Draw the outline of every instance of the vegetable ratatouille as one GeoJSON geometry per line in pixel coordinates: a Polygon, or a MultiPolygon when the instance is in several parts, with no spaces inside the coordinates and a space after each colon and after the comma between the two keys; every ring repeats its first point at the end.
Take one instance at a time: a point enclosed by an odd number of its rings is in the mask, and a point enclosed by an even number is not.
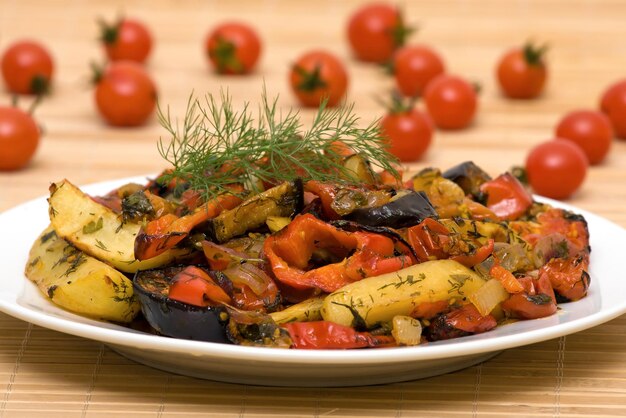
{"type": "Polygon", "coordinates": [[[66,180],[52,184],[49,202],[50,225],[33,245],[25,274],[56,304],[74,313],[133,326],[147,322],[155,333],[172,337],[245,345],[311,349],[339,349],[373,347],[409,346],[485,332],[514,320],[542,318],[557,313],[558,303],[583,299],[589,286],[589,235],[584,217],[533,200],[532,195],[509,172],[493,178],[470,161],[444,171],[427,167],[403,181],[374,124],[358,129],[350,108],[321,109],[309,130],[302,130],[297,113],[277,118],[276,102],[262,101],[259,121],[254,121],[247,109],[236,113],[227,96],[217,100],[209,96],[205,102],[193,99],[182,129],[172,125],[169,116],[161,112],[161,121],[173,138],[158,149],[173,166],[144,185],[128,184],[99,197],[90,197],[66,180]]]}

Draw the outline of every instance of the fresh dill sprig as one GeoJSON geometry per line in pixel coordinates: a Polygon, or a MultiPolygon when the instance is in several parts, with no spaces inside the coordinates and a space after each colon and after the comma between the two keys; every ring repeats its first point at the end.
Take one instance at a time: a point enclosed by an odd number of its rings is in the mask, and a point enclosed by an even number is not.
{"type": "Polygon", "coordinates": [[[166,141],[161,138],[158,144],[159,153],[174,167],[164,180],[175,178],[185,179],[193,189],[203,192],[209,197],[230,192],[232,183],[241,183],[252,188],[259,181],[288,181],[300,176],[304,180],[312,180],[351,183],[333,141],[340,140],[357,153],[363,156],[374,168],[386,170],[397,176],[395,166],[397,159],[387,151],[376,120],[364,128],[357,127],[359,118],[353,113],[353,105],[330,109],[323,101],[308,130],[303,128],[299,113],[291,109],[284,114],[278,109],[277,98],[269,100],[264,90],[256,121],[251,113],[249,103],[245,103],[241,111],[234,110],[231,96],[221,91],[219,99],[208,93],[203,100],[190,96],[181,129],[177,120],[172,120],[169,110],[158,109],[159,122],[168,132],[170,139],[166,141]]]}

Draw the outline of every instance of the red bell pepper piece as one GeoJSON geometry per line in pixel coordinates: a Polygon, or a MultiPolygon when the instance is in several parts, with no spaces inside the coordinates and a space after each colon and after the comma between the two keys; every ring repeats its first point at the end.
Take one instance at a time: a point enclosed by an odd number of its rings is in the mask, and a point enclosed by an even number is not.
{"type": "Polygon", "coordinates": [[[450,231],[444,225],[432,218],[426,218],[420,224],[413,226],[408,229],[408,241],[415,251],[420,262],[437,259],[442,259],[447,257],[444,247],[449,240],[450,231]]]}
{"type": "Polygon", "coordinates": [[[475,243],[470,244],[462,242],[458,236],[453,236],[450,232],[444,225],[432,218],[427,218],[419,224],[409,228],[407,232],[409,242],[421,262],[437,259],[449,258],[458,262],[468,267],[472,267],[477,264],[483,261],[493,253],[494,245],[494,241],[490,238],[487,243],[475,249],[475,243]]]}
{"type": "Polygon", "coordinates": [[[316,218],[309,213],[297,217],[285,228],[275,235],[268,237],[264,244],[264,253],[276,278],[283,284],[297,289],[318,288],[325,292],[332,292],[352,282],[397,270],[408,266],[412,263],[409,255],[394,256],[394,243],[390,238],[377,234],[366,232],[347,232],[336,228],[316,218]],[[311,269],[310,263],[313,254],[318,251],[328,252],[339,261],[311,269]]]}
{"type": "Polygon", "coordinates": [[[487,243],[475,250],[471,253],[461,255],[457,255],[450,257],[452,260],[456,261],[465,266],[470,268],[480,263],[489,257],[493,253],[494,247],[494,239],[489,239],[487,243]]]}
{"type": "Polygon", "coordinates": [[[509,220],[513,220],[519,218],[531,205],[533,201],[531,195],[517,179],[510,173],[504,173],[496,178],[486,182],[480,186],[480,191],[488,196],[486,206],[497,215],[500,219],[509,220]]]}
{"type": "Polygon", "coordinates": [[[470,303],[451,311],[445,315],[447,323],[453,327],[460,330],[473,333],[480,333],[488,331],[496,327],[498,323],[492,315],[482,316],[474,305],[470,303]]]}
{"type": "Polygon", "coordinates": [[[217,304],[226,304],[232,301],[226,292],[214,282],[212,278],[203,270],[195,266],[188,266],[174,277],[170,285],[168,297],[171,299],[197,306],[203,307],[210,306],[217,304]]]}
{"type": "Polygon", "coordinates": [[[554,314],[557,310],[556,298],[551,284],[547,276],[543,275],[536,279],[525,277],[518,279],[520,283],[524,286],[524,292],[513,294],[501,304],[502,309],[511,317],[523,319],[533,319],[545,317],[554,314]]]}
{"type": "Polygon", "coordinates": [[[282,325],[289,333],[293,343],[292,347],[298,349],[346,349],[372,347],[386,347],[395,346],[396,342],[392,336],[384,335],[373,335],[368,332],[359,332],[350,327],[338,324],[328,321],[314,321],[310,322],[293,322],[282,325]]]}
{"type": "Polygon", "coordinates": [[[525,289],[522,283],[508,270],[498,264],[495,264],[490,268],[489,275],[500,282],[505,290],[509,293],[517,293],[524,292],[525,289]]]}
{"type": "Polygon", "coordinates": [[[320,198],[322,205],[322,209],[325,217],[330,220],[337,220],[341,218],[332,208],[331,206],[337,195],[338,190],[337,185],[310,180],[310,181],[306,182],[305,187],[306,192],[312,193],[320,198]]]}
{"type": "Polygon", "coordinates": [[[180,217],[172,214],[167,214],[150,222],[140,231],[135,240],[135,258],[138,260],[146,260],[157,256],[172,248],[186,237],[194,227],[218,215],[224,210],[232,209],[241,203],[242,199],[234,194],[223,194],[199,207],[191,214],[180,217]]]}
{"type": "Polygon", "coordinates": [[[587,272],[589,262],[588,257],[583,256],[564,258],[553,258],[546,264],[540,268],[539,275],[540,279],[544,277],[549,280],[554,290],[560,295],[571,301],[575,301],[580,299],[586,295],[590,282],[590,277],[587,272]]]}

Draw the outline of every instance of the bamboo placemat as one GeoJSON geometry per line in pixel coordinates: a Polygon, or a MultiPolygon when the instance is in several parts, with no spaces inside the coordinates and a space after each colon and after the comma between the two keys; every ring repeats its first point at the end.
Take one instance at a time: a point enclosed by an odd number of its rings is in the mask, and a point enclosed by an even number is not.
{"type": "MultiPolygon", "coordinates": [[[[165,373],[127,360],[100,343],[55,332],[0,314],[0,418],[33,417],[176,417],[199,416],[222,417],[329,417],[594,416],[626,416],[626,316],[580,333],[506,351],[483,364],[438,377],[389,385],[334,389],[270,388],[212,382],[165,373]]],[[[103,58],[97,44],[97,16],[113,19],[120,11],[148,22],[154,33],[157,45],[148,67],[158,82],[161,101],[171,106],[173,114],[181,114],[191,91],[219,93],[220,87],[227,87],[237,103],[258,100],[264,83],[271,94],[280,93],[279,105],[286,107],[296,105],[286,85],[287,66],[306,49],[324,47],[345,59],[351,75],[349,99],[366,122],[383,115],[373,96],[381,95],[393,85],[380,69],[352,61],[343,35],[347,17],[360,1],[174,1],[5,1],[0,2],[0,49],[16,38],[29,37],[40,39],[50,47],[58,63],[55,90],[36,113],[46,132],[35,160],[25,171],[0,174],[0,211],[46,193],[48,182],[66,177],[79,184],[158,172],[165,166],[155,147],[156,140],[163,132],[155,121],[142,128],[129,130],[108,128],[95,116],[89,84],[89,61],[103,58]],[[265,48],[260,69],[249,77],[219,77],[209,71],[200,46],[211,25],[234,17],[253,23],[262,35],[265,48]]],[[[615,0],[530,1],[445,0],[402,2],[407,20],[420,26],[413,40],[435,46],[444,56],[451,71],[478,81],[482,84],[481,111],[473,128],[461,132],[437,134],[431,151],[414,168],[430,165],[445,167],[471,158],[493,175],[522,162],[529,147],[551,136],[555,123],[567,110],[596,106],[601,90],[611,82],[626,75],[626,2],[615,0]],[[509,102],[500,97],[492,79],[495,61],[505,49],[529,39],[550,43],[551,80],[545,96],[534,102],[509,102]]],[[[607,163],[590,170],[586,184],[569,202],[626,226],[626,142],[615,142],[607,163]]],[[[7,103],[10,97],[3,90],[0,101],[7,103]]]]}

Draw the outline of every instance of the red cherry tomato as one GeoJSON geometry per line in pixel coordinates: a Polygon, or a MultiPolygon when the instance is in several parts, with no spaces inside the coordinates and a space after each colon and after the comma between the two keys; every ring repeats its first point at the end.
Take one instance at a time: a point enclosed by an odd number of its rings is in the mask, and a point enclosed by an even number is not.
{"type": "Polygon", "coordinates": [[[612,85],[606,90],[602,96],[600,105],[602,112],[608,116],[611,122],[616,137],[620,139],[626,139],[626,78],[612,85]]]}
{"type": "Polygon", "coordinates": [[[394,54],[393,65],[394,75],[398,89],[403,95],[410,97],[421,96],[427,84],[437,76],[444,73],[445,69],[444,63],[437,52],[428,47],[416,45],[402,47],[394,54]]]}
{"type": "Polygon", "coordinates": [[[0,170],[16,170],[22,168],[30,161],[34,154],[39,143],[40,131],[36,124],[30,115],[19,109],[14,107],[10,107],[0,106],[0,170]]]}
{"type": "Polygon", "coordinates": [[[397,7],[382,3],[375,3],[363,7],[356,11],[351,17],[348,24],[348,39],[356,58],[362,61],[378,63],[388,62],[397,48],[404,45],[406,36],[411,32],[404,25],[401,14],[397,7]]]}
{"type": "Polygon", "coordinates": [[[556,199],[565,199],[574,193],[582,184],[586,175],[588,164],[586,156],[580,147],[569,141],[561,140],[552,140],[538,145],[531,150],[526,159],[526,170],[529,182],[534,191],[543,196],[556,199]]]}
{"type": "Polygon", "coordinates": [[[54,70],[54,64],[50,54],[43,45],[33,41],[21,41],[13,44],[5,51],[2,57],[2,74],[8,89],[13,93],[20,94],[42,94],[48,91],[52,78],[54,70]]]}
{"type": "Polygon", "coordinates": [[[523,48],[515,48],[507,52],[500,60],[497,67],[497,78],[502,91],[507,97],[518,99],[530,99],[539,96],[543,90],[548,72],[544,57],[545,51],[545,47],[537,48],[530,44],[526,44],[523,48]]]}
{"type": "Polygon", "coordinates": [[[404,111],[388,113],[381,121],[381,132],[386,139],[390,147],[389,152],[398,157],[400,161],[409,162],[419,159],[427,150],[431,143],[433,130],[431,121],[425,114],[415,109],[410,109],[404,111]]]}
{"type": "Polygon", "coordinates": [[[609,151],[613,137],[613,132],[611,123],[607,116],[600,112],[588,110],[579,110],[567,114],[558,124],[556,130],[556,137],[560,139],[566,139],[578,144],[587,156],[590,164],[598,164],[603,160],[609,151]]]}
{"type": "Polygon", "coordinates": [[[108,58],[112,61],[128,60],[143,63],[148,57],[151,51],[153,42],[151,34],[146,26],[142,22],[131,19],[125,18],[112,25],[101,23],[102,28],[101,39],[103,44],[108,58]]]}
{"type": "Polygon", "coordinates": [[[477,96],[475,88],[465,80],[459,77],[444,74],[436,77],[428,84],[424,93],[424,100],[426,107],[436,126],[442,129],[461,129],[467,127],[473,120],[477,107],[477,96]]]}
{"type": "Polygon", "coordinates": [[[157,95],[155,84],[141,65],[131,61],[120,61],[111,63],[96,79],[95,99],[97,108],[102,116],[111,126],[137,126],[143,124],[154,111],[157,95]]]}
{"type": "Polygon", "coordinates": [[[328,106],[336,106],[345,95],[348,84],[348,75],[342,62],[336,56],[324,51],[317,50],[306,53],[299,58],[292,67],[290,73],[290,84],[292,89],[299,100],[304,106],[315,107],[319,106],[321,101],[326,98],[328,106]]]}
{"type": "Polygon", "coordinates": [[[258,35],[253,28],[245,24],[236,22],[229,22],[220,25],[213,30],[207,37],[205,44],[205,48],[212,64],[218,73],[225,74],[245,74],[251,72],[258,60],[261,53],[261,42],[258,35]]]}

